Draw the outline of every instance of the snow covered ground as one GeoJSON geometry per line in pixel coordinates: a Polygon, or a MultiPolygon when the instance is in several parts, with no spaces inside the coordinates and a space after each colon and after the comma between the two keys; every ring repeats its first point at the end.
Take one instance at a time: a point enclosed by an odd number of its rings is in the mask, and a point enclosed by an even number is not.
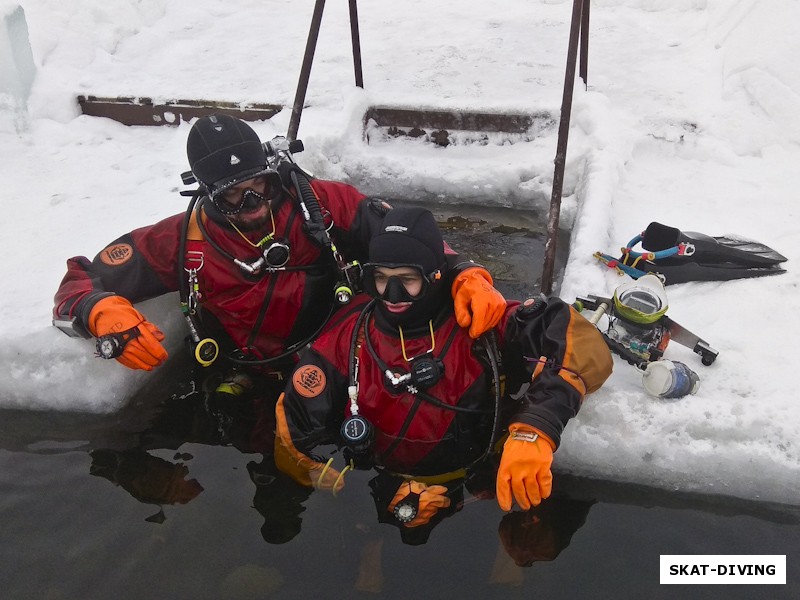
{"type": "MultiPolygon", "coordinates": [[[[678,489],[797,504],[800,481],[800,405],[796,400],[794,370],[800,318],[791,301],[800,286],[800,244],[794,174],[800,159],[800,66],[796,33],[800,4],[791,0],[593,0],[591,17],[588,89],[576,84],[566,169],[562,222],[573,228],[569,260],[560,293],[567,301],[588,293],[607,295],[623,280],[591,258],[598,249],[613,254],[652,221],[715,235],[735,233],[766,242],[789,258],[787,273],[776,277],[719,283],[691,283],[668,287],[669,315],[721,351],[714,366],[702,367],[697,356],[673,342],[665,356],[688,363],[702,378],[697,395],[665,402],[646,396],[637,371],[620,361],[605,387],[590,397],[567,430],[555,464],[561,471],[678,489]]],[[[314,2],[282,0],[107,0],[101,3],[22,0],[33,58],[34,72],[8,58],[18,29],[0,31],[0,169],[4,191],[0,236],[2,255],[0,407],[113,413],[150,376],[93,358],[93,344],[68,338],[50,326],[52,298],[70,255],[92,255],[121,233],[185,209],[178,175],[187,168],[184,146],[189,127],[127,127],[112,121],[79,115],[77,94],[124,95],[292,104],[314,2]]],[[[354,88],[347,2],[327,2],[299,134],[307,148],[298,161],[320,177],[350,181],[367,193],[510,206],[529,211],[546,211],[552,183],[557,128],[529,142],[441,147],[412,140],[365,143],[361,118],[369,105],[559,114],[572,3],[567,0],[500,0],[496,2],[359,1],[365,90],[354,88]]],[[[170,335],[169,348],[178,353],[184,332],[175,297],[153,300],[141,309],[170,335]]],[[[264,140],[287,132],[289,108],[270,120],[253,124],[264,140]]],[[[7,25],[18,3],[0,0],[0,15],[7,25]]]]}

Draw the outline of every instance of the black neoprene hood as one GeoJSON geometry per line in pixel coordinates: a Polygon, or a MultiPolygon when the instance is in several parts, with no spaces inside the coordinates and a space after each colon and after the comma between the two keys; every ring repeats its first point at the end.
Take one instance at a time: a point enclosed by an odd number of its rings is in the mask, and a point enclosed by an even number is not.
{"type": "Polygon", "coordinates": [[[420,207],[399,207],[391,210],[384,218],[380,231],[371,241],[369,247],[369,262],[385,265],[420,265],[426,275],[443,267],[445,260],[442,236],[433,216],[428,210],[420,207]]]}
{"type": "Polygon", "coordinates": [[[262,173],[267,169],[267,158],[259,137],[253,129],[241,119],[219,114],[199,118],[191,129],[187,139],[187,155],[191,169],[197,180],[203,183],[212,193],[217,192],[262,173]]]}

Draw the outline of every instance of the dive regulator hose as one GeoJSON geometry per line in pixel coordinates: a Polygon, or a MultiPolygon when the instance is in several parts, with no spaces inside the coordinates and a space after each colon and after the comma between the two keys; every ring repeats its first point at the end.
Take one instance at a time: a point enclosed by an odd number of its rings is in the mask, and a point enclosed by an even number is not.
{"type": "Polygon", "coordinates": [[[500,413],[500,407],[502,399],[501,367],[500,362],[501,362],[495,330],[491,330],[479,338],[486,351],[492,373],[494,397],[495,401],[494,406],[493,422],[489,441],[486,450],[483,455],[474,462],[472,466],[488,458],[492,454],[497,438],[500,413]]]}
{"type": "Polygon", "coordinates": [[[308,233],[317,244],[324,248],[331,248],[332,242],[325,226],[324,219],[317,199],[316,194],[311,186],[309,179],[303,172],[300,178],[297,169],[292,169],[290,173],[290,179],[295,188],[298,197],[308,233]]]}

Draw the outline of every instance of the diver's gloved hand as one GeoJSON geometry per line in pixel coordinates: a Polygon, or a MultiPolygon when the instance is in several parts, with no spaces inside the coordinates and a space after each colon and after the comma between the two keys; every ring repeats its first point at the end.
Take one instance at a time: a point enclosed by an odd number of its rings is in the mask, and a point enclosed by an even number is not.
{"type": "Polygon", "coordinates": [[[509,428],[509,436],[505,443],[497,475],[496,494],[498,503],[503,511],[510,511],[512,506],[512,496],[521,509],[526,510],[539,504],[544,499],[550,496],[552,488],[552,476],[551,469],[555,444],[539,430],[523,423],[512,423],[509,428]]]}
{"type": "Polygon", "coordinates": [[[336,495],[344,488],[344,475],[350,467],[346,466],[341,472],[326,463],[318,462],[304,455],[287,452],[279,437],[276,437],[275,446],[275,462],[279,469],[299,484],[308,487],[312,487],[319,490],[328,491],[336,495]]]}
{"type": "Polygon", "coordinates": [[[506,300],[493,286],[493,279],[487,270],[478,266],[466,268],[455,277],[451,290],[454,301],[455,316],[459,325],[464,328],[469,327],[469,335],[475,340],[498,324],[506,309],[506,300]]]}
{"type": "Polygon", "coordinates": [[[309,457],[296,452],[289,452],[278,435],[276,436],[275,445],[275,462],[279,469],[299,484],[308,487],[331,492],[336,495],[344,488],[344,475],[350,467],[346,466],[341,472],[330,466],[330,462],[326,463],[318,462],[309,457]]]}
{"type": "Polygon", "coordinates": [[[278,469],[302,486],[331,491],[335,496],[344,486],[344,475],[350,468],[349,464],[341,472],[330,466],[331,461],[324,463],[315,460],[300,451],[295,447],[288,429],[283,406],[285,394],[282,393],[276,405],[276,426],[274,448],[274,461],[278,469]]]}
{"type": "Polygon", "coordinates": [[[153,324],[146,320],[144,316],[134,308],[130,301],[120,296],[108,296],[98,301],[91,309],[87,323],[88,331],[97,338],[110,334],[120,334],[134,328],[138,328],[138,333],[126,342],[122,354],[115,359],[128,368],[134,369],[151,370],[164,362],[168,355],[160,342],[165,339],[164,334],[153,324]]]}
{"type": "Polygon", "coordinates": [[[446,494],[448,490],[445,486],[439,485],[430,486],[416,481],[411,480],[402,482],[388,507],[388,511],[394,513],[395,517],[403,523],[405,527],[417,527],[428,523],[440,509],[449,507],[451,503],[450,499],[446,494]]]}

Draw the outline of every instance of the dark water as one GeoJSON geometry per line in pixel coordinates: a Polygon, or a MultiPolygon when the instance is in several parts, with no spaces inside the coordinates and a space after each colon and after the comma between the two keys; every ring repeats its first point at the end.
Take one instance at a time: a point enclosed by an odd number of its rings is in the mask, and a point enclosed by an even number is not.
{"type": "MultiPolygon", "coordinates": [[[[508,298],[521,299],[537,295],[541,287],[540,277],[544,260],[544,248],[546,240],[545,215],[531,211],[446,204],[439,205],[425,204],[435,215],[446,240],[456,251],[487,267],[495,279],[495,284],[508,298]]],[[[569,242],[569,232],[562,229],[559,234],[556,246],[554,288],[556,290],[568,256],[569,242]]],[[[399,205],[408,204],[393,200],[392,204],[399,205]]]]}
{"type": "Polygon", "coordinates": [[[468,495],[463,509],[435,527],[425,545],[403,545],[397,528],[378,523],[365,472],[352,473],[338,498],[322,493],[294,497],[276,483],[269,457],[242,447],[247,436],[222,434],[236,419],[226,422],[201,402],[183,401],[164,409],[149,428],[137,433],[129,424],[142,420],[125,412],[111,416],[3,412],[0,439],[0,579],[3,599],[280,598],[403,598],[420,595],[437,598],[576,598],[580,597],[657,598],[796,598],[800,576],[800,511],[796,508],[675,494],[639,487],[556,475],[555,494],[534,513],[504,515],[493,500],[477,501],[468,495]],[[660,554],[787,554],[788,586],[659,586],[658,573],[660,554]],[[168,424],[181,417],[180,435],[168,435],[168,424]],[[186,504],[168,502],[190,497],[186,504]]]}
{"type": "MultiPolygon", "coordinates": [[[[214,599],[297,598],[637,598],[797,598],[800,591],[800,508],[680,494],[556,474],[555,495],[531,513],[504,515],[493,500],[478,500],[467,493],[461,510],[435,527],[424,545],[403,544],[397,528],[378,523],[365,472],[352,472],[338,498],[322,493],[309,494],[280,478],[264,449],[270,447],[269,421],[249,403],[219,404],[189,385],[189,365],[180,357],[120,412],[109,416],[0,410],[0,593],[4,599],[90,600],[160,598],[214,599]],[[662,586],[657,582],[660,554],[787,554],[787,586],[662,586]]],[[[461,211],[459,215],[440,213],[450,244],[489,265],[509,298],[534,293],[541,260],[541,238],[518,217],[513,228],[503,214],[486,220],[461,211]]]]}

